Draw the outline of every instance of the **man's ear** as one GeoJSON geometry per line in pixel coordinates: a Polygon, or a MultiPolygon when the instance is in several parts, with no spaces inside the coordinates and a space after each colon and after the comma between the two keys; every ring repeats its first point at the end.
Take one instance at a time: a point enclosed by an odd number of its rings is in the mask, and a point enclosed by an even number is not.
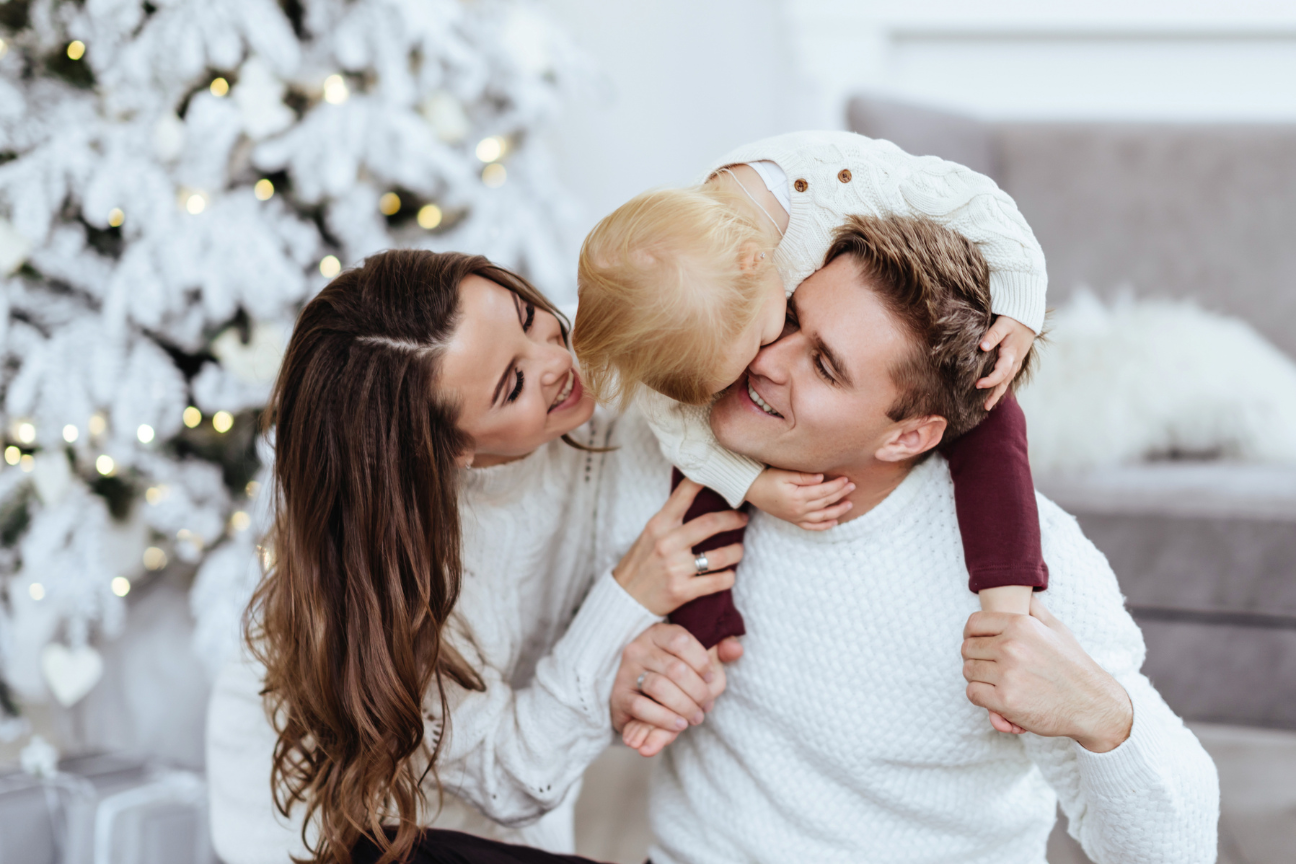
{"type": "Polygon", "coordinates": [[[890,462],[900,462],[913,459],[933,448],[939,444],[947,427],[947,420],[939,416],[932,415],[927,417],[910,418],[899,423],[885,439],[881,447],[876,451],[875,456],[879,461],[890,462]]]}

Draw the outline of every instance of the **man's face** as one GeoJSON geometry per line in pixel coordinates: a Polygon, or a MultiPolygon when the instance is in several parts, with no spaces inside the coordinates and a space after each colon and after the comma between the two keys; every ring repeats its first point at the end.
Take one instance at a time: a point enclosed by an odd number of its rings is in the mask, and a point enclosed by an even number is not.
{"type": "Polygon", "coordinates": [[[857,263],[848,256],[841,256],[802,283],[789,303],[789,323],[781,339],[763,348],[740,380],[713,407],[711,425],[719,441],[729,449],[777,467],[811,473],[842,474],[867,464],[897,426],[886,414],[899,395],[889,370],[910,346],[909,338],[860,275],[857,263]]]}

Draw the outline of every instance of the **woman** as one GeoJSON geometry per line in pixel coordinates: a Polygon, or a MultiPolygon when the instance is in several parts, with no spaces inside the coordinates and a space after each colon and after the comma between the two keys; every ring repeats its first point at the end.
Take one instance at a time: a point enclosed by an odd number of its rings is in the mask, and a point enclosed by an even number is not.
{"type": "Polygon", "coordinates": [[[214,844],[226,864],[301,859],[344,863],[365,836],[376,841],[381,862],[405,860],[428,822],[483,830],[486,820],[441,792],[469,802],[492,821],[518,827],[565,803],[566,809],[506,837],[558,850],[572,847],[570,809],[581,774],[610,740],[609,697],[614,677],[635,681],[657,701],[637,697],[616,713],[618,727],[631,715],[655,724],[697,722],[714,697],[714,675],[701,646],[676,644],[652,624],[687,600],[730,587],[740,545],[707,553],[712,572],[699,574],[690,547],[713,534],[739,527],[746,517],[720,513],[680,525],[696,485],[685,486],[656,516],[670,471],[642,422],[599,415],[581,385],[558,312],[528,282],[480,257],[393,250],[341,275],[303,309],[285,356],[268,414],[276,435],[274,564],[249,607],[249,656],[222,672],[210,707],[208,752],[214,844]]]}

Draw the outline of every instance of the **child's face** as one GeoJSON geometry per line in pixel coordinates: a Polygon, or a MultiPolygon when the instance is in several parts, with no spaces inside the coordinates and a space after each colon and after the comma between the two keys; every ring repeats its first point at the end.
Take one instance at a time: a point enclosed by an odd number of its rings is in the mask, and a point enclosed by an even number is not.
{"type": "Polygon", "coordinates": [[[770,277],[765,283],[760,309],[751,324],[741,333],[721,366],[716,371],[711,383],[712,394],[718,394],[738,380],[763,346],[778,340],[782,334],[786,319],[786,296],[781,278],[770,268],[770,277]]]}

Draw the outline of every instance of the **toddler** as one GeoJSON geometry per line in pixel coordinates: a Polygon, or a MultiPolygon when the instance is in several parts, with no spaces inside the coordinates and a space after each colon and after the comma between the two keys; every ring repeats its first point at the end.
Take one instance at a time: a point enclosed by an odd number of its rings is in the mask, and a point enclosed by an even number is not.
{"type": "MultiPolygon", "coordinates": [[[[987,408],[995,407],[1017,379],[1043,322],[1046,275],[1042,251],[1014,202],[987,177],[936,157],[913,157],[889,142],[845,132],[800,132],[748,144],[718,161],[697,187],[648,192],[623,205],[596,225],[582,247],[578,277],[580,302],[572,339],[588,386],[602,401],[639,404],[669,460],[686,476],[706,486],[687,518],[716,507],[750,505],[811,531],[831,528],[851,509],[849,481],[773,469],[723,449],[710,431],[709,406],[715,396],[738,380],[762,346],[780,338],[786,320],[786,299],[801,281],[822,266],[834,230],[850,215],[925,215],[974,242],[988,263],[995,321],[980,347],[999,354],[992,373],[976,385],[987,390],[987,408]]],[[[974,431],[942,447],[950,465],[970,582],[984,610],[1028,614],[1031,591],[1047,587],[1033,486],[1027,461],[1024,417],[1010,394],[974,431]]],[[[729,591],[691,602],[673,615],[709,648],[725,637],[745,632],[729,591]]],[[[651,728],[634,722],[623,730],[626,743],[646,753],[660,749],[647,742],[651,728]]],[[[695,548],[701,569],[706,549],[736,540],[726,536],[695,548]]],[[[994,726],[1005,733],[1022,731],[993,713],[994,726]]]]}

